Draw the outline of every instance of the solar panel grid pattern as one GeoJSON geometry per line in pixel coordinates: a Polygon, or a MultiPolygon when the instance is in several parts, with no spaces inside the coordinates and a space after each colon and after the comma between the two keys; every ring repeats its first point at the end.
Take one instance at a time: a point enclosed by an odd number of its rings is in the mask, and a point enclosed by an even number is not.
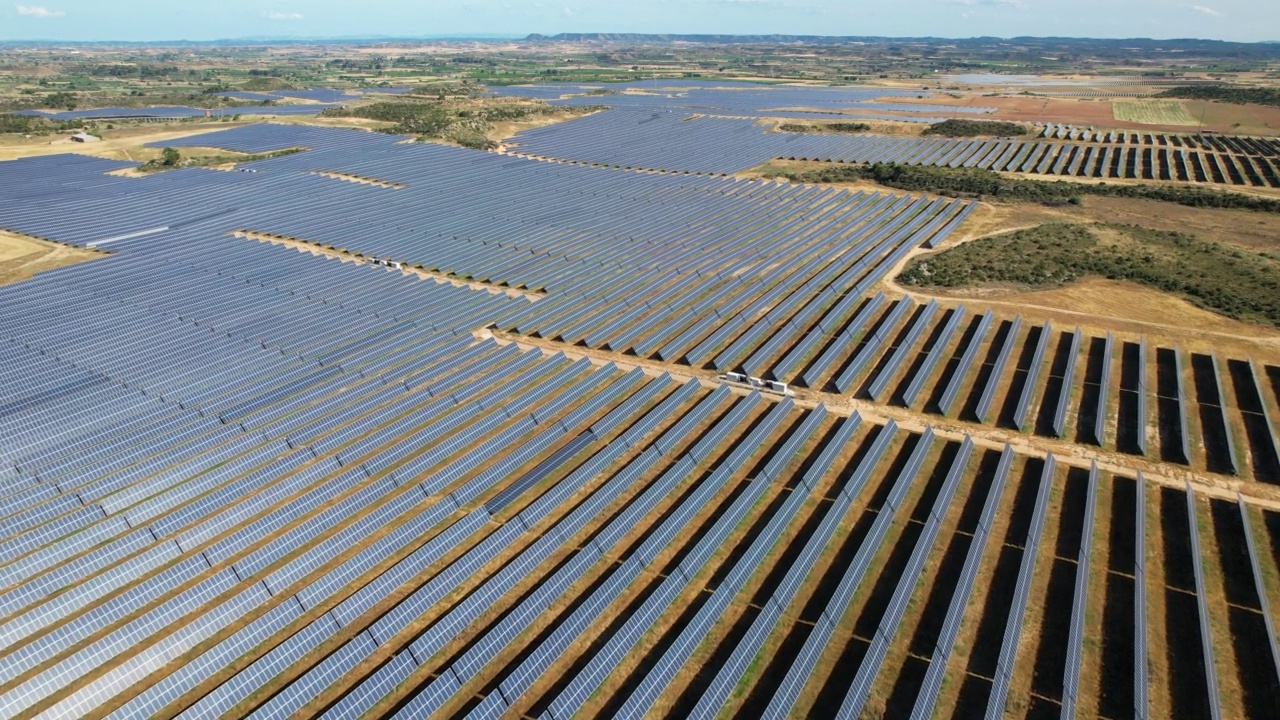
{"type": "MultiPolygon", "coordinates": [[[[892,482],[889,496],[770,707],[790,711],[817,664],[834,651],[837,626],[933,443],[932,430],[920,437],[895,479],[883,477],[900,435],[894,423],[875,427],[681,377],[581,358],[571,344],[754,374],[849,393],[863,383],[881,399],[914,355],[927,357],[906,382],[913,399],[933,387],[950,407],[994,318],[987,312],[966,348],[949,347],[964,318],[932,304],[909,321],[910,304],[870,290],[907,251],[939,243],[972,209],[967,203],[706,177],[636,174],[412,144],[369,133],[257,125],[199,139],[247,149],[312,148],[236,174],[181,170],[139,179],[102,176],[117,164],[71,157],[0,163],[0,183],[35,188],[0,197],[0,225],[78,244],[105,242],[111,256],[0,289],[0,384],[16,396],[0,408],[0,599],[0,701],[9,712],[243,714],[410,712],[432,707],[484,716],[532,703],[555,714],[600,703],[589,698],[612,665],[560,657],[671,551],[682,559],[617,631],[620,648],[669,623],[682,598],[696,598],[692,624],[660,649],[617,706],[627,713],[653,707],[688,685],[681,672],[699,648],[722,641],[721,619],[753,585],[770,549],[796,527],[807,497],[826,492],[832,501],[740,642],[743,654],[691,689],[704,704],[724,702],[770,637],[789,626],[828,540],[873,484],[892,482]],[[529,297],[454,285],[227,234],[236,230],[275,234],[413,264],[460,279],[532,291],[529,297]],[[835,492],[836,458],[862,431],[876,439],[835,492]],[[395,180],[401,189],[357,185],[315,175],[323,169],[395,180]],[[519,348],[510,332],[561,345],[563,353],[519,348]],[[549,696],[538,678],[571,670],[564,694],[549,696]],[[70,219],[57,208],[73,194],[92,210],[70,219]],[[951,381],[935,377],[947,352],[962,354],[951,381]],[[494,685],[476,705],[463,697],[482,677],[494,685]],[[722,569],[718,553],[737,544],[743,555],[722,569]],[[762,533],[742,541],[743,522],[758,523],[762,533]],[[779,505],[765,518],[761,500],[777,494],[779,505]],[[529,650],[518,663],[502,659],[516,646],[529,650]],[[714,587],[701,588],[709,572],[724,574],[714,587]],[[476,193],[460,214],[461,193],[476,193]]],[[[903,578],[859,678],[870,680],[915,587],[903,578]]],[[[933,163],[1003,150],[968,142],[956,149],[914,148],[933,163]]],[[[1048,345],[1045,326],[1017,402],[1024,411],[1048,345]]],[[[955,631],[957,616],[939,640],[927,682],[939,682],[955,631]]],[[[928,533],[911,555],[922,563],[936,543],[928,533]]],[[[1015,325],[997,356],[1006,359],[1020,338],[1015,325]]],[[[940,499],[928,522],[933,533],[950,502],[940,499]]],[[[992,389],[1009,370],[1000,361],[981,395],[992,389]]],[[[973,584],[968,558],[956,599],[973,584]]],[[[924,685],[918,702],[932,704],[936,686],[924,685]]],[[[1015,161],[1048,163],[1044,149],[1015,161]]]]}

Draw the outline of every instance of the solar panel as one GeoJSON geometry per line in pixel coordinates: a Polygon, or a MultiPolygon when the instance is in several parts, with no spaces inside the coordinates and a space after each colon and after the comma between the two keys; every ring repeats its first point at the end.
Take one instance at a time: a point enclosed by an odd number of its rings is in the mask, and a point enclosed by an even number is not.
{"type": "Polygon", "coordinates": [[[1244,533],[1255,587],[1263,617],[1271,652],[1273,665],[1277,672],[1278,679],[1280,679],[1280,647],[1278,643],[1274,622],[1270,614],[1270,608],[1268,598],[1253,534],[1250,525],[1249,511],[1241,496],[1237,495],[1237,502],[1241,517],[1242,528],[1244,533]]]}
{"type": "Polygon", "coordinates": [[[1051,453],[1044,462],[1031,523],[1024,543],[1018,577],[1004,632],[993,684],[986,711],[986,718],[998,718],[1003,714],[1007,701],[1008,688],[1012,677],[1028,598],[1039,548],[1039,542],[1043,529],[1056,462],[1051,453]]]}
{"type": "Polygon", "coordinates": [[[299,710],[335,679],[350,671],[358,663],[377,649],[377,643],[372,640],[368,633],[362,632],[353,637],[261,705],[248,716],[254,718],[287,718],[299,710]]]}
{"type": "Polygon", "coordinates": [[[981,394],[975,410],[975,415],[980,422],[986,422],[996,391],[999,386],[1005,369],[1016,345],[1016,341],[1022,325],[1022,319],[1020,315],[1014,319],[1008,330],[986,383],[981,394]]]}
{"type": "Polygon", "coordinates": [[[1101,360],[1101,371],[1095,415],[1094,440],[1100,446],[1105,444],[1105,431],[1107,416],[1106,410],[1108,399],[1114,339],[1110,331],[1108,331],[1105,342],[1101,360]]]}
{"type": "Polygon", "coordinates": [[[844,393],[849,391],[855,378],[860,374],[874,354],[878,353],[892,331],[900,320],[915,304],[908,298],[903,298],[896,303],[894,307],[881,321],[871,338],[866,339],[864,343],[852,360],[836,378],[834,383],[839,392],[844,393]]]}
{"type": "Polygon", "coordinates": [[[1147,449],[1147,389],[1146,384],[1147,346],[1144,338],[1140,338],[1138,350],[1137,366],[1138,380],[1136,390],[1136,403],[1134,423],[1135,427],[1135,442],[1139,453],[1145,456],[1147,449]]]}
{"type": "Polygon", "coordinates": [[[968,374],[979,349],[994,318],[992,312],[988,310],[981,317],[978,324],[957,365],[938,403],[938,409],[944,416],[948,413],[960,389],[968,374]]]}
{"type": "Polygon", "coordinates": [[[932,445],[933,435],[932,430],[927,430],[921,437],[902,471],[896,479],[884,506],[877,514],[876,519],[845,572],[801,650],[779,687],[762,712],[762,717],[779,718],[789,715],[835,627],[860,584],[872,558],[878,550],[899,508],[900,503],[919,470],[932,445]]]}
{"type": "Polygon", "coordinates": [[[1195,580],[1201,647],[1206,688],[1208,695],[1206,699],[1210,715],[1216,720],[1221,717],[1221,705],[1214,661],[1214,656],[1209,619],[1200,548],[1195,496],[1189,480],[1186,484],[1186,508],[1189,533],[1191,562],[1195,580]]]}
{"type": "Polygon", "coordinates": [[[943,356],[950,342],[966,313],[964,306],[960,305],[953,310],[929,351],[924,361],[912,377],[902,396],[904,406],[908,408],[914,405],[924,385],[943,356]]]}
{"type": "Polygon", "coordinates": [[[1025,429],[1025,422],[1029,407],[1043,363],[1052,329],[1050,322],[1046,321],[1041,330],[1036,347],[1013,418],[1015,426],[1020,430],[1025,429]]]}
{"type": "Polygon", "coordinates": [[[1055,436],[1060,438],[1065,436],[1066,415],[1068,408],[1082,337],[1081,329],[1077,326],[1074,331],[1068,353],[1063,377],[1055,408],[1053,427],[1055,436]]]}
{"type": "Polygon", "coordinates": [[[302,608],[296,601],[288,600],[271,609],[226,639],[192,659],[112,712],[108,717],[121,719],[154,716],[171,703],[259,644],[269,639],[301,614],[302,608]]]}
{"type": "Polygon", "coordinates": [[[45,710],[41,716],[51,718],[83,715],[98,707],[104,701],[151,674],[157,666],[162,666],[249,612],[267,600],[269,595],[261,584],[254,584],[232,598],[206,611],[188,624],[161,638],[158,642],[122,661],[45,710]]]}
{"type": "Polygon", "coordinates": [[[972,440],[966,435],[940,491],[934,502],[924,529],[919,536],[886,609],[870,647],[860,663],[849,689],[836,715],[840,718],[860,718],[871,693],[871,689],[907,608],[907,604],[921,576],[925,561],[932,550],[943,520],[952,501],[973,449],[972,440]]]}
{"type": "Polygon", "coordinates": [[[931,300],[913,322],[906,336],[894,351],[889,360],[880,370],[876,378],[871,384],[868,392],[873,399],[880,400],[889,383],[914,345],[928,325],[936,311],[938,306],[936,300],[931,300]]]}
{"type": "Polygon", "coordinates": [[[1084,627],[1089,579],[1089,561],[1097,495],[1098,473],[1096,462],[1091,464],[1086,495],[1085,517],[1081,532],[1081,542],[1077,558],[1075,584],[1064,674],[1062,700],[1062,717],[1071,718],[1075,716],[1075,709],[1079,694],[1079,678],[1081,669],[1084,634],[1084,627]]]}
{"type": "Polygon", "coordinates": [[[412,656],[407,652],[400,652],[393,656],[391,660],[375,671],[355,687],[351,689],[325,711],[322,717],[335,719],[358,717],[362,715],[397,685],[407,680],[415,665],[412,656]]]}
{"type": "Polygon", "coordinates": [[[932,714],[943,680],[948,661],[961,627],[961,622],[974,586],[988,536],[1007,481],[1013,458],[1012,448],[1006,444],[966,556],[965,562],[948,606],[947,613],[912,711],[912,717],[928,717],[932,714]]]}
{"type": "Polygon", "coordinates": [[[1133,687],[1134,691],[1135,717],[1144,719],[1149,717],[1148,676],[1149,655],[1146,612],[1146,583],[1147,579],[1145,569],[1146,545],[1145,521],[1147,509],[1146,487],[1142,473],[1138,470],[1135,482],[1136,498],[1134,518],[1135,566],[1134,589],[1134,670],[1133,687]]]}

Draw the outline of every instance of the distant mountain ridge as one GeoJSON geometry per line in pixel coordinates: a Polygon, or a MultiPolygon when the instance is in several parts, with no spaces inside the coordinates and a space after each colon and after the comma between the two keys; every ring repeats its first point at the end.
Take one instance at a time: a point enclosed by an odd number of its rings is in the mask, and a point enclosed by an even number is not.
{"type": "Polygon", "coordinates": [[[745,44],[794,44],[831,45],[853,43],[876,44],[903,43],[943,43],[963,46],[1005,43],[1068,47],[1130,48],[1136,50],[1163,50],[1175,52],[1208,51],[1228,55],[1233,49],[1256,54],[1259,50],[1280,53],[1280,40],[1250,43],[1190,38],[1170,39],[1131,38],[1115,39],[1022,36],[1010,38],[984,36],[967,38],[805,35],[771,34],[751,35],[721,34],[577,33],[561,33],[553,35],[534,33],[522,37],[514,34],[457,33],[423,36],[368,35],[336,36],[249,36],[209,40],[191,40],[179,39],[146,41],[112,40],[75,41],[46,39],[12,40],[0,39],[0,47],[96,46],[180,47],[195,46],[308,45],[340,44],[344,45],[428,42],[583,42],[745,44]]]}
{"type": "Polygon", "coordinates": [[[634,33],[562,33],[550,36],[534,33],[523,39],[527,41],[578,42],[681,42],[718,44],[785,43],[830,44],[855,42],[870,43],[915,42],[990,43],[994,42],[1057,43],[1072,43],[1147,48],[1175,48],[1180,49],[1202,47],[1228,48],[1235,46],[1251,47],[1261,45],[1280,44],[1276,41],[1264,41],[1253,43],[1190,38],[1168,39],[1134,38],[1081,38],[1050,36],[1021,36],[1010,38],[983,36],[967,38],[949,38],[929,36],[914,37],[857,36],[796,35],[778,34],[750,35],[718,34],[656,34],[634,33]]]}

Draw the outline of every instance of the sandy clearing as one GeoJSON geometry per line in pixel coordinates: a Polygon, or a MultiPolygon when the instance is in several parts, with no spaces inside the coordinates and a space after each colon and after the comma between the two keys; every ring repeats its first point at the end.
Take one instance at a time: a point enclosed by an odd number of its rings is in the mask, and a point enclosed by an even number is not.
{"type": "Polygon", "coordinates": [[[81,262],[105,257],[106,253],[45,241],[16,233],[0,230],[0,285],[21,281],[31,278],[35,273],[81,262]]]}

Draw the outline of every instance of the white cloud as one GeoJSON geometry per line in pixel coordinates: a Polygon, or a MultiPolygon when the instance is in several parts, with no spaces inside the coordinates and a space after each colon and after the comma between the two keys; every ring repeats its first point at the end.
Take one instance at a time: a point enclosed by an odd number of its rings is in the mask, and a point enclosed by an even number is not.
{"type": "Polygon", "coordinates": [[[1196,12],[1215,17],[1220,17],[1224,14],[1212,8],[1201,5],[1194,5],[1190,8],[1196,12]]]}
{"type": "Polygon", "coordinates": [[[568,6],[564,6],[563,9],[562,14],[567,17],[571,17],[577,14],[577,9],[568,6]]]}
{"type": "Polygon", "coordinates": [[[284,12],[272,10],[270,11],[265,11],[261,14],[265,19],[276,21],[286,21],[299,20],[303,19],[303,15],[296,12],[284,12]]]}
{"type": "Polygon", "coordinates": [[[66,13],[60,10],[50,10],[41,6],[34,6],[16,5],[16,10],[19,15],[42,18],[53,18],[64,17],[66,13]]]}

